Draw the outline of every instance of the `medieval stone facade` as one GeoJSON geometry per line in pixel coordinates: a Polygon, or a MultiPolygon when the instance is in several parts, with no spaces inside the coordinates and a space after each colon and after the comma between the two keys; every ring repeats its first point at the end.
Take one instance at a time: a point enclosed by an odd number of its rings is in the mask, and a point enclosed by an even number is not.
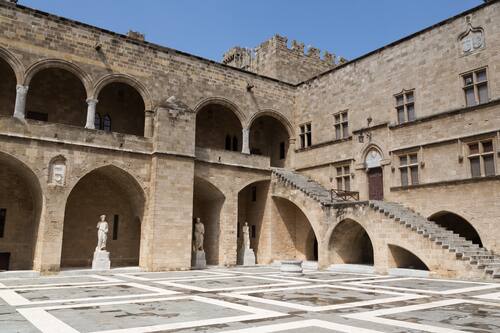
{"type": "Polygon", "coordinates": [[[95,245],[95,226],[101,213],[107,215],[110,226],[108,248],[113,266],[137,265],[152,271],[190,268],[193,217],[200,217],[206,228],[205,248],[209,265],[235,265],[244,221],[250,225],[251,243],[259,264],[292,258],[317,261],[322,268],[337,264],[364,264],[383,274],[394,268],[420,268],[438,276],[481,278],[495,276],[500,239],[496,224],[500,223],[500,1],[491,1],[349,62],[313,48],[304,53],[303,43],[294,42],[288,47],[286,38],[276,35],[253,52],[238,47],[227,52],[219,63],[147,42],[137,33],[122,35],[18,5],[9,1],[0,1],[0,269],[55,272],[64,267],[89,267],[95,245]]]}

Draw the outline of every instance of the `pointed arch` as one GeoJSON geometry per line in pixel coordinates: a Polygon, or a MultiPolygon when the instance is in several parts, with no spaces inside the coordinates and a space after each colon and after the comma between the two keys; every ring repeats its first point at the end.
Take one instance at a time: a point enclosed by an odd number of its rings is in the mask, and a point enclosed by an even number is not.
{"type": "Polygon", "coordinates": [[[460,215],[450,211],[442,210],[431,215],[428,219],[443,227],[456,233],[475,244],[476,244],[482,247],[483,243],[479,233],[475,227],[466,219],[460,215]]]}
{"type": "Polygon", "coordinates": [[[21,61],[12,53],[6,49],[0,47],[0,58],[2,59],[10,66],[16,77],[17,84],[23,84],[23,80],[25,73],[25,67],[21,61]]]}
{"type": "Polygon", "coordinates": [[[429,271],[428,266],[416,255],[410,251],[400,246],[392,244],[388,244],[390,258],[389,259],[389,265],[398,268],[410,269],[423,270],[429,271]]]}
{"type": "Polygon", "coordinates": [[[352,219],[346,218],[337,224],[330,234],[329,242],[330,262],[334,264],[357,264],[374,265],[374,251],[371,237],[366,229],[358,222],[352,219]]]}
{"type": "Polygon", "coordinates": [[[144,104],[145,110],[153,110],[153,103],[151,95],[148,89],[139,81],[132,76],[125,74],[110,74],[100,78],[96,83],[93,89],[91,94],[92,98],[97,99],[102,89],[108,85],[112,83],[122,83],[130,86],[136,90],[141,96],[143,100],[144,104]]]}
{"type": "Polygon", "coordinates": [[[246,117],[244,113],[238,105],[234,102],[224,97],[216,96],[211,97],[206,97],[199,101],[193,109],[196,114],[204,108],[209,105],[220,105],[227,108],[233,112],[239,120],[242,127],[246,122],[246,117]]]}
{"type": "Polygon", "coordinates": [[[290,138],[294,138],[295,136],[295,132],[293,127],[290,121],[281,113],[275,110],[271,109],[263,109],[253,114],[246,125],[247,128],[250,128],[257,119],[263,116],[269,116],[275,119],[280,122],[287,131],[290,138]]]}

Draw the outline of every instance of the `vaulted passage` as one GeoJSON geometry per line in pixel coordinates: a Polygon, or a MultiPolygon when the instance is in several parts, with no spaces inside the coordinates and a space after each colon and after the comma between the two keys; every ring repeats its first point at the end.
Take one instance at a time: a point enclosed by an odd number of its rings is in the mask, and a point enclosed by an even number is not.
{"type": "Polygon", "coordinates": [[[38,179],[28,167],[13,157],[0,153],[0,270],[21,270],[32,269],[33,263],[33,258],[42,203],[42,195],[38,179]]]}
{"type": "Polygon", "coordinates": [[[123,170],[113,166],[107,166],[95,170],[84,176],[73,188],[68,198],[66,206],[63,235],[63,244],[61,262],[61,267],[84,267],[91,266],[94,251],[97,244],[97,224],[100,215],[105,214],[109,228],[107,244],[112,266],[123,266],[138,265],[139,259],[139,249],[141,234],[141,222],[143,217],[144,203],[144,195],[141,188],[132,176],[123,170]]]}
{"type": "Polygon", "coordinates": [[[14,72],[7,62],[0,58],[0,116],[5,116],[9,117],[13,116],[16,94],[16,78],[14,72]]]}
{"type": "Polygon", "coordinates": [[[30,83],[27,97],[26,112],[26,118],[35,120],[84,127],[86,119],[86,91],[80,79],[72,73],[66,70],[58,68],[48,68],[42,70],[35,74],[30,83]]]}
{"type": "Polygon", "coordinates": [[[401,268],[421,270],[429,270],[426,264],[415,255],[411,252],[401,247],[395,245],[389,244],[389,250],[390,256],[389,261],[390,265],[397,268],[401,268]]]}
{"type": "Polygon", "coordinates": [[[206,256],[207,264],[216,265],[219,263],[219,249],[220,227],[221,210],[225,200],[223,193],[212,184],[201,178],[195,176],[194,187],[193,210],[193,217],[195,218],[199,217],[204,225],[205,229],[204,244],[204,248],[206,256]]]}
{"type": "Polygon", "coordinates": [[[277,167],[281,167],[285,166],[285,161],[288,153],[289,145],[289,135],[283,124],[278,120],[268,115],[264,115],[254,120],[254,121],[250,129],[250,150],[251,154],[262,155],[270,157],[271,161],[271,166],[277,167]]]}
{"type": "Polygon", "coordinates": [[[374,262],[373,249],[372,243],[365,229],[360,224],[353,220],[347,219],[338,224],[335,228],[332,234],[329,246],[331,264],[356,264],[373,265],[374,262]]]}
{"type": "Polygon", "coordinates": [[[242,138],[242,126],[240,120],[230,108],[219,104],[209,104],[199,110],[196,117],[196,146],[199,147],[241,152],[242,138]]]}
{"type": "Polygon", "coordinates": [[[140,136],[144,136],[145,106],[143,99],[137,90],[126,83],[118,82],[114,82],[107,85],[99,92],[95,118],[95,129],[104,130],[110,132],[115,132],[140,136]]]}
{"type": "Polygon", "coordinates": [[[430,217],[429,220],[433,221],[443,227],[452,231],[456,233],[477,245],[482,246],[482,242],[480,237],[478,233],[472,225],[466,220],[460,216],[456,214],[447,211],[443,211],[435,214],[430,217]]]}

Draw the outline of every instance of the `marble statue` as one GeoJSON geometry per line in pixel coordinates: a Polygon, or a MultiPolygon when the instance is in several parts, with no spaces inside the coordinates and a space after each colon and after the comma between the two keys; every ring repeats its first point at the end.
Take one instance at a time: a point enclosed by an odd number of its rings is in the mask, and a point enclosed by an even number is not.
{"type": "Polygon", "coordinates": [[[248,266],[252,266],[256,264],[256,259],[254,251],[250,247],[250,235],[249,233],[250,229],[247,222],[246,221],[242,228],[243,240],[243,242],[240,251],[238,251],[238,256],[237,261],[239,265],[248,266]]]}
{"type": "Polygon", "coordinates": [[[248,222],[245,222],[244,226],[242,227],[243,239],[243,248],[248,249],[250,248],[250,239],[248,222]]]}
{"type": "Polygon", "coordinates": [[[97,223],[98,235],[98,241],[96,249],[96,251],[101,251],[106,249],[107,236],[108,230],[108,224],[106,220],[106,215],[101,215],[100,218],[99,222],[97,223]]]}
{"type": "Polygon", "coordinates": [[[194,252],[199,251],[204,251],[204,237],[205,231],[204,224],[202,223],[200,218],[196,218],[196,221],[194,227],[194,237],[193,250],[194,252]]]}

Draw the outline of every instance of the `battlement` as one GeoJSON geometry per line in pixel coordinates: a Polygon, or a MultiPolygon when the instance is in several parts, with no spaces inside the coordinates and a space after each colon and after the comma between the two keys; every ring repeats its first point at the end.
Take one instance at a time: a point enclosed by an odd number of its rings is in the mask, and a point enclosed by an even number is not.
{"type": "Polygon", "coordinates": [[[288,37],[277,35],[262,43],[254,49],[245,48],[237,46],[230,49],[224,54],[222,62],[227,65],[247,70],[291,83],[299,83],[330,69],[347,61],[342,57],[338,57],[334,54],[325,50],[321,56],[321,50],[312,46],[305,47],[305,43],[294,40],[293,39],[289,47],[288,37]]]}

